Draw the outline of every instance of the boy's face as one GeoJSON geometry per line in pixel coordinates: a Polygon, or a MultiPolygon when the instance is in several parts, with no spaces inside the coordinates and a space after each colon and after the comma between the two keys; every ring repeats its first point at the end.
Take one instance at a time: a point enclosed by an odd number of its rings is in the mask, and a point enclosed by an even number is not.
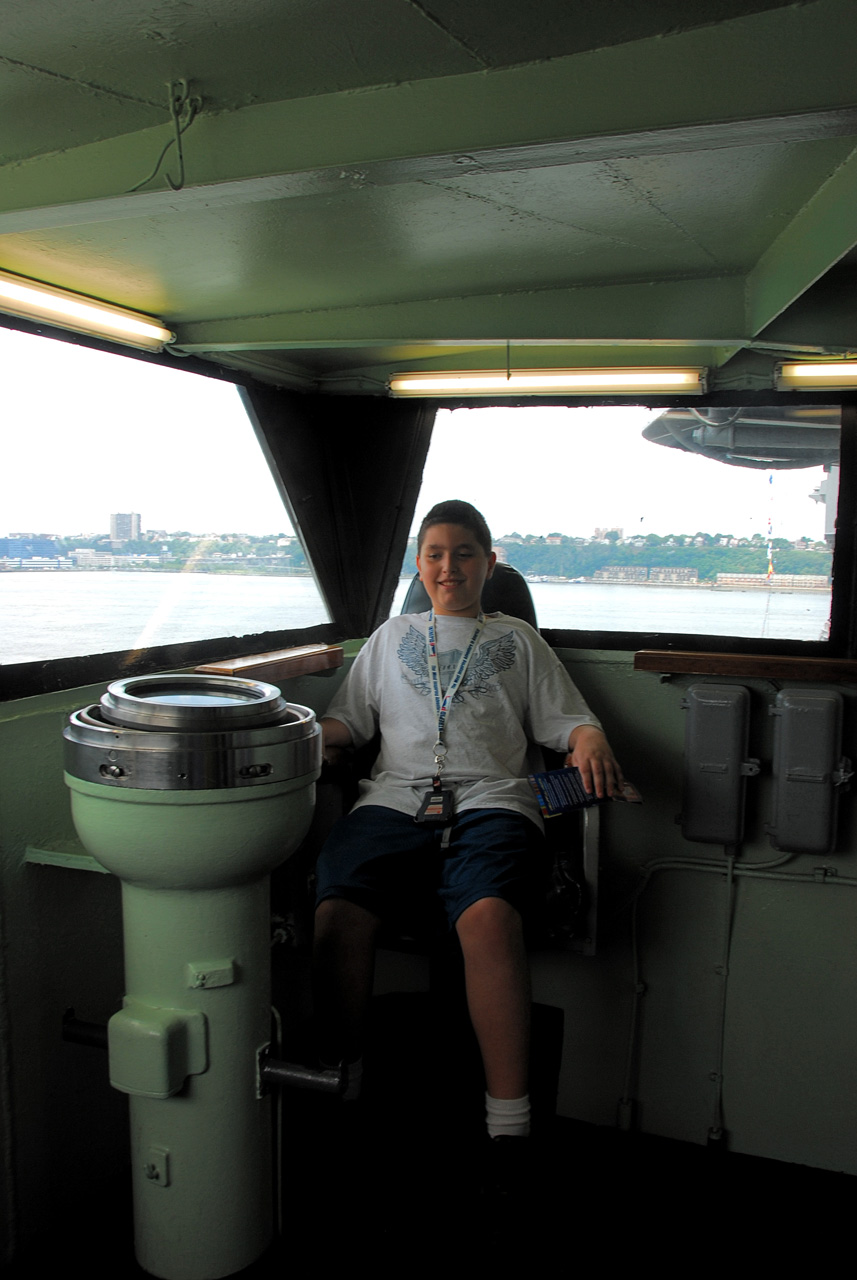
{"type": "Polygon", "coordinates": [[[424,585],[437,615],[476,617],[480,608],[482,590],[485,582],[492,574],[496,560],[495,553],[486,554],[472,531],[463,526],[454,524],[437,524],[427,528],[417,559],[419,576],[424,585]]]}

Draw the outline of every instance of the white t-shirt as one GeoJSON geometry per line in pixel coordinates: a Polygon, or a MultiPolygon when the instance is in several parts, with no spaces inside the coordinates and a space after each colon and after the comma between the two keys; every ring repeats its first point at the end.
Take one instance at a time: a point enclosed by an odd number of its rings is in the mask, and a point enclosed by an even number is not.
{"type": "MultiPolygon", "coordinates": [[[[525,775],[533,770],[530,743],[566,752],[570,731],[583,723],[600,727],[553,651],[534,629],[519,619],[498,613],[487,615],[464,678],[449,709],[443,738],[448,751],[442,776],[444,787],[453,790],[457,812],[479,808],[508,808],[540,823],[539,809],[525,775]]],[[[326,713],[348,727],[355,745],[361,746],[381,730],[381,748],[370,779],[361,783],[361,794],[355,806],[378,805],[415,815],[434,776],[434,744],[437,738],[437,713],[427,662],[426,613],[396,616],[384,624],[367,641],[326,713]]],[[[437,646],[442,687],[446,690],[474,631],[475,619],[436,616],[437,646]]]]}

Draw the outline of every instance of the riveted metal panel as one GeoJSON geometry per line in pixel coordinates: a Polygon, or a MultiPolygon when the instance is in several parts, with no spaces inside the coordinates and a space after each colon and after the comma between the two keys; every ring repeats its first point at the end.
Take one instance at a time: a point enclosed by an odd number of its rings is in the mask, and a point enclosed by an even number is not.
{"type": "Polygon", "coordinates": [[[750,696],[746,687],[698,684],[689,687],[684,705],[687,712],[684,769],[684,797],[681,824],[684,837],[690,840],[723,844],[736,844],[743,838],[745,777],[743,772],[747,751],[750,696]]]}
{"type": "Polygon", "coordinates": [[[842,697],[833,690],[800,691],[787,688],[779,693],[772,714],[776,716],[774,758],[775,785],[772,818],[769,830],[771,842],[776,849],[798,852],[829,853],[835,846],[839,772],[841,751],[842,697]]]}

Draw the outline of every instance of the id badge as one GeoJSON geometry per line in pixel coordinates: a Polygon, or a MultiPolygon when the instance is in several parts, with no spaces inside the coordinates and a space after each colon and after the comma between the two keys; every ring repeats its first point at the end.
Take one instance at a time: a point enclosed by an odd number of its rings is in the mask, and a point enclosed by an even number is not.
{"type": "Polygon", "coordinates": [[[443,789],[440,783],[440,779],[436,777],[433,781],[432,789],[426,794],[414,819],[415,823],[444,826],[449,824],[453,816],[454,808],[454,797],[451,791],[443,789]]]}

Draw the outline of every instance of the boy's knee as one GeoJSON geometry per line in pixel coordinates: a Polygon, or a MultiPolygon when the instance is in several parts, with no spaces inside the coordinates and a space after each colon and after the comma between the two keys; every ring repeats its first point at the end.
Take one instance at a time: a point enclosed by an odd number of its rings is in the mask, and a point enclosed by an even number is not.
{"type": "Polygon", "coordinates": [[[512,905],[502,898],[492,896],[482,898],[471,904],[461,915],[456,923],[456,929],[463,947],[470,942],[481,945],[493,940],[500,942],[518,941],[523,935],[522,920],[520,914],[512,905]]]}
{"type": "Polygon", "coordinates": [[[379,923],[377,917],[366,909],[344,898],[330,897],[318,904],[315,914],[315,935],[317,940],[330,935],[360,937],[358,936],[373,937],[379,923]]]}

